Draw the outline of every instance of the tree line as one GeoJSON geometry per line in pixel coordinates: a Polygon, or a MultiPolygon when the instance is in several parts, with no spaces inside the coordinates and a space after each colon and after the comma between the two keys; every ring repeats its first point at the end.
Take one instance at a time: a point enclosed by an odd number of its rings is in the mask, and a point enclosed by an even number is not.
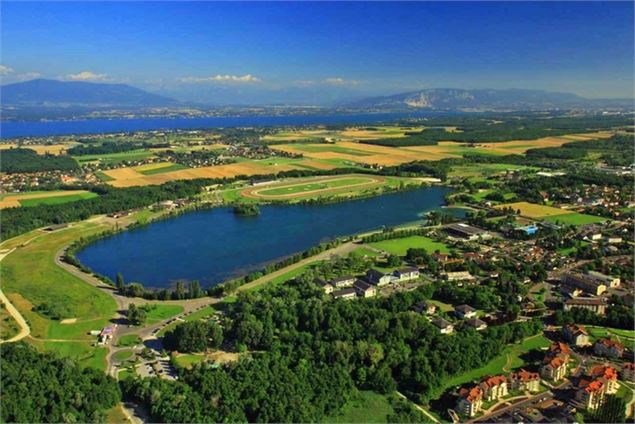
{"type": "Polygon", "coordinates": [[[79,165],[72,157],[64,155],[53,155],[49,154],[41,155],[37,154],[34,150],[26,148],[12,148],[2,151],[2,158],[1,171],[7,173],[25,173],[55,171],[74,171],[79,169],[79,165]]]}

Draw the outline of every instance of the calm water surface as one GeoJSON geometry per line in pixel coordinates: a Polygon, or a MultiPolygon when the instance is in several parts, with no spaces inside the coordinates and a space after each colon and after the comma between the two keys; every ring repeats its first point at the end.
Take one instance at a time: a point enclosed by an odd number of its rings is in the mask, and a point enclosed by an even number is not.
{"type": "Polygon", "coordinates": [[[64,121],[13,121],[0,122],[0,138],[10,138],[28,136],[47,136],[117,132],[181,129],[199,129],[225,127],[297,125],[332,124],[351,124],[393,122],[399,119],[433,116],[442,114],[438,112],[421,112],[417,113],[375,113],[326,115],[261,116],[223,117],[189,118],[150,118],[128,119],[99,119],[64,121]]]}
{"type": "Polygon", "coordinates": [[[149,287],[169,287],[177,280],[199,280],[206,287],[263,267],[266,263],[304,250],[321,242],[340,236],[418,220],[422,214],[442,205],[444,196],[451,189],[443,187],[430,187],[411,191],[389,194],[372,198],[327,205],[262,206],[260,215],[255,217],[237,217],[228,207],[188,213],[98,241],[76,254],[79,260],[96,271],[113,279],[119,271],[127,282],[138,281],[149,287]]]}

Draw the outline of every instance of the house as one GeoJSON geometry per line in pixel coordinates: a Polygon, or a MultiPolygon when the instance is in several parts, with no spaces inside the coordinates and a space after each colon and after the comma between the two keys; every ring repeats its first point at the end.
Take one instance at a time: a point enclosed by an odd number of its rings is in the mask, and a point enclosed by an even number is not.
{"type": "Polygon", "coordinates": [[[590,410],[594,410],[601,406],[607,394],[615,394],[619,388],[619,384],[617,381],[617,372],[613,367],[600,365],[589,370],[586,376],[582,377],[578,382],[577,389],[575,396],[576,400],[584,404],[585,408],[590,410]]]}
{"type": "Polygon", "coordinates": [[[618,277],[613,277],[599,272],[593,271],[588,271],[586,275],[589,279],[596,280],[600,282],[606,286],[611,288],[615,288],[619,287],[621,283],[621,279],[618,277]]]}
{"type": "Polygon", "coordinates": [[[435,252],[431,256],[435,262],[436,262],[443,267],[447,265],[454,264],[459,264],[464,262],[464,258],[453,258],[448,254],[435,252]]]}
{"type": "Polygon", "coordinates": [[[455,313],[458,318],[464,319],[468,319],[476,317],[476,309],[475,309],[468,305],[464,304],[456,307],[455,308],[455,313]]]}
{"type": "Polygon", "coordinates": [[[355,289],[350,287],[348,288],[344,288],[333,292],[332,294],[335,299],[351,299],[356,297],[357,293],[355,289]]]}
{"type": "Polygon", "coordinates": [[[330,283],[333,287],[337,288],[352,287],[355,281],[355,277],[348,275],[344,276],[342,276],[331,280],[330,283]]]}
{"type": "Polygon", "coordinates": [[[435,313],[437,309],[436,305],[433,304],[424,300],[425,301],[418,302],[413,308],[416,312],[431,315],[435,313]]]}
{"type": "Polygon", "coordinates": [[[439,317],[440,318],[436,318],[431,321],[433,325],[434,325],[439,329],[442,334],[450,334],[454,331],[454,326],[450,323],[444,319],[439,317]]]}
{"type": "Polygon", "coordinates": [[[569,346],[565,343],[559,342],[553,342],[549,347],[545,356],[554,357],[560,356],[565,357],[568,359],[571,353],[569,346]]]}
{"type": "Polygon", "coordinates": [[[366,272],[366,277],[369,282],[377,286],[384,286],[392,282],[393,278],[390,274],[386,274],[375,269],[371,269],[366,272]]]}
{"type": "Polygon", "coordinates": [[[377,291],[376,287],[362,280],[358,280],[354,283],[353,287],[359,297],[373,297],[377,295],[377,291]]]}
{"type": "Polygon", "coordinates": [[[607,236],[605,237],[604,237],[603,241],[608,244],[615,244],[622,243],[623,240],[622,237],[612,236],[607,236]]]}
{"type": "Polygon", "coordinates": [[[562,379],[566,376],[567,369],[568,357],[560,356],[545,356],[543,363],[543,365],[540,369],[540,374],[543,378],[555,381],[558,381],[562,379]]]}
{"type": "Polygon", "coordinates": [[[475,277],[471,275],[468,271],[457,271],[455,272],[446,272],[442,274],[442,278],[446,279],[448,281],[470,281],[475,280],[475,277]]]}
{"type": "Polygon", "coordinates": [[[454,223],[445,225],[444,230],[450,237],[462,239],[472,241],[480,239],[489,238],[491,235],[485,230],[462,223],[454,223]]]}
{"type": "Polygon", "coordinates": [[[394,274],[399,280],[400,281],[406,281],[415,279],[419,278],[420,272],[419,274],[419,269],[416,267],[406,267],[395,271],[394,274]]]}
{"type": "Polygon", "coordinates": [[[512,373],[510,375],[511,384],[512,390],[517,390],[524,391],[535,392],[539,390],[540,378],[539,374],[534,372],[530,372],[526,370],[521,368],[520,370],[512,373]]]}
{"type": "Polygon", "coordinates": [[[573,308],[582,308],[590,310],[599,315],[605,315],[607,304],[606,300],[602,298],[597,298],[579,297],[577,298],[569,299],[564,302],[564,310],[567,311],[573,308]]]}
{"type": "Polygon", "coordinates": [[[492,376],[486,377],[480,382],[479,386],[483,392],[483,396],[487,402],[488,401],[496,400],[508,395],[508,383],[507,378],[503,375],[499,375],[497,376],[492,376]]]}
{"type": "Polygon", "coordinates": [[[527,235],[534,235],[538,231],[538,227],[535,225],[526,225],[528,226],[523,226],[515,228],[515,230],[523,233],[527,235]]]}
{"type": "Polygon", "coordinates": [[[589,339],[588,333],[584,326],[580,325],[572,324],[565,324],[562,329],[564,338],[575,346],[586,346],[590,344],[589,339]]]}
{"type": "Polygon", "coordinates": [[[100,345],[106,345],[112,340],[117,327],[117,325],[113,324],[102,329],[100,333],[99,334],[97,344],[100,345]]]}
{"type": "Polygon", "coordinates": [[[469,327],[473,328],[479,331],[483,330],[487,328],[487,324],[483,321],[477,318],[473,318],[465,321],[465,325],[469,327]]]}
{"type": "Polygon", "coordinates": [[[323,290],[325,294],[330,294],[334,291],[334,287],[329,283],[319,278],[315,278],[317,279],[314,279],[314,283],[323,290]]]}
{"type": "Polygon", "coordinates": [[[622,343],[607,338],[603,338],[596,341],[594,345],[594,352],[596,355],[614,358],[621,358],[624,353],[624,346],[622,343]]]}
{"type": "Polygon", "coordinates": [[[478,385],[470,388],[461,388],[459,392],[459,398],[456,405],[457,411],[461,414],[468,417],[473,417],[482,409],[483,391],[478,385]]]}
{"type": "Polygon", "coordinates": [[[622,369],[622,374],[621,372],[622,378],[623,380],[627,380],[632,382],[635,381],[635,363],[631,362],[628,362],[623,364],[622,369]]]}
{"type": "Polygon", "coordinates": [[[596,279],[590,278],[587,276],[579,274],[565,274],[562,278],[562,283],[568,285],[578,288],[583,291],[587,293],[591,294],[595,296],[599,296],[606,292],[607,288],[605,284],[601,281],[596,279]]]}

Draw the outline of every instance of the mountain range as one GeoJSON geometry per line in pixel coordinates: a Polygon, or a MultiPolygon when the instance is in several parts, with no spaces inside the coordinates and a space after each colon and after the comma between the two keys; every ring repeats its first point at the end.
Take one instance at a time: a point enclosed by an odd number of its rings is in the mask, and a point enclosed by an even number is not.
{"type": "MultiPolygon", "coordinates": [[[[536,90],[518,89],[478,89],[434,88],[386,96],[364,98],[354,101],[332,105],[335,109],[386,111],[414,111],[418,110],[441,111],[514,111],[582,108],[633,108],[633,99],[588,99],[574,94],[536,90]]],[[[220,103],[211,98],[197,104],[179,101],[167,96],[152,93],[124,84],[117,84],[39,79],[0,86],[0,93],[3,109],[14,108],[43,108],[51,110],[58,108],[80,108],[89,109],[112,108],[133,109],[153,108],[200,107],[209,108],[220,103]]],[[[276,92],[272,90],[269,105],[280,104],[275,98],[276,92]]]]}

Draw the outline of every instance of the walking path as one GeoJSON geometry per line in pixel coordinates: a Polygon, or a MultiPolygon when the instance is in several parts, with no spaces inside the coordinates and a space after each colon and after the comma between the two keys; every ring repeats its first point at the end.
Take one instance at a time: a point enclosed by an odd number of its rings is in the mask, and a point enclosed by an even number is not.
{"type": "MultiPolygon", "coordinates": [[[[20,328],[18,334],[7,340],[0,340],[0,343],[15,342],[20,340],[30,335],[30,328],[23,316],[20,313],[13,305],[2,291],[0,288],[0,301],[5,307],[7,311],[11,316],[17,323],[20,328]]],[[[0,254],[0,261],[2,261],[6,256],[12,252],[15,248],[0,254]]]]}

